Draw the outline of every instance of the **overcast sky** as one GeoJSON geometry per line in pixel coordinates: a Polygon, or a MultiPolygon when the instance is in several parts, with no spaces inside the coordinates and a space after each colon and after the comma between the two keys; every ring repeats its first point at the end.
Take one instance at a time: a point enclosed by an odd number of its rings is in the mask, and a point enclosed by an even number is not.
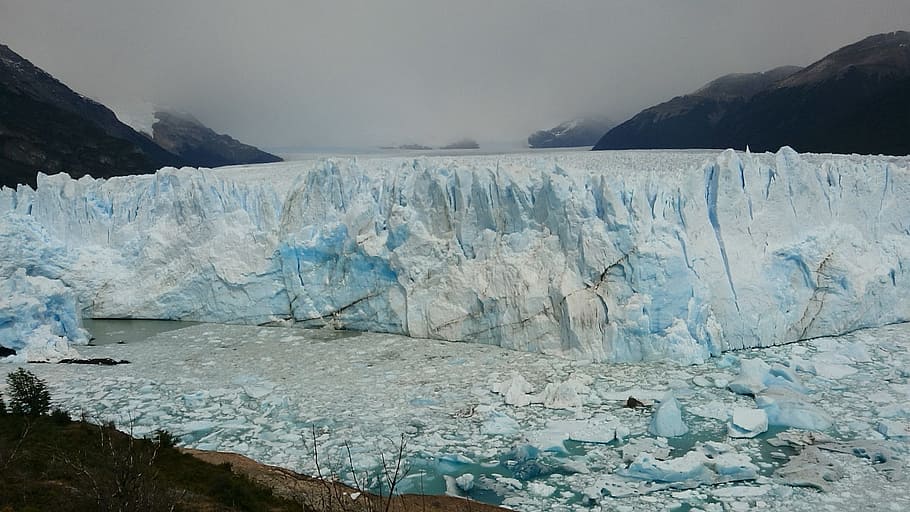
{"type": "Polygon", "coordinates": [[[481,1],[387,0],[0,0],[0,40],[80,93],[110,104],[152,103],[188,110],[217,130],[261,146],[348,147],[417,142],[438,145],[466,135],[483,142],[520,142],[531,132],[583,114],[604,114],[621,121],[647,106],[694,89],[721,74],[764,70],[781,65],[806,65],[837,48],[874,33],[910,28],[910,0],[563,0],[485,0],[481,1]]]}

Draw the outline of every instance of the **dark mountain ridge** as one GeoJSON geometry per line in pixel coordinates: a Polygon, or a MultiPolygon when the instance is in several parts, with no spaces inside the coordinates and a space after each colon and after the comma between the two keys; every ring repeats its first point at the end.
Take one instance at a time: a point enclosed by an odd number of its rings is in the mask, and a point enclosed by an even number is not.
{"type": "Polygon", "coordinates": [[[255,147],[240,142],[226,134],[219,134],[203,124],[190,114],[181,112],[159,111],[154,114],[157,120],[153,126],[153,139],[158,145],[181,158],[188,165],[198,167],[215,167],[229,165],[267,163],[283,161],[280,157],[262,151],[255,147]]]}
{"type": "Polygon", "coordinates": [[[758,73],[744,73],[725,75],[710,82],[692,93],[674,98],[666,102],[646,109],[608,132],[597,143],[593,149],[677,149],[718,147],[719,124],[730,112],[739,108],[761,90],[801,69],[793,66],[785,66],[758,73]]]}
{"type": "Polygon", "coordinates": [[[103,178],[152,172],[164,166],[215,166],[280,160],[279,158],[238,142],[230,137],[216,134],[196,121],[193,129],[175,130],[172,123],[166,123],[161,127],[178,151],[171,151],[148,136],[138,132],[120,121],[112,111],[103,105],[77,93],[6,46],[0,44],[0,186],[16,187],[19,183],[35,187],[38,171],[50,174],[64,172],[76,178],[86,175],[103,178]]]}
{"type": "Polygon", "coordinates": [[[623,149],[744,148],[748,145],[756,151],[774,151],[787,144],[800,151],[843,153],[878,153],[901,155],[910,153],[910,32],[894,32],[872,36],[840,49],[803,69],[781,68],[743,80],[734,75],[727,75],[690,94],[647,109],[605,134],[593,149],[623,149]],[[733,88],[731,94],[729,84],[740,81],[746,83],[733,88]]]}
{"type": "Polygon", "coordinates": [[[180,160],[119,121],[111,111],[102,105],[78,94],[4,45],[0,45],[0,172],[0,184],[13,187],[20,183],[34,185],[38,169],[48,173],[67,172],[76,178],[90,173],[95,176],[112,176],[149,172],[166,165],[178,165],[180,160]]]}

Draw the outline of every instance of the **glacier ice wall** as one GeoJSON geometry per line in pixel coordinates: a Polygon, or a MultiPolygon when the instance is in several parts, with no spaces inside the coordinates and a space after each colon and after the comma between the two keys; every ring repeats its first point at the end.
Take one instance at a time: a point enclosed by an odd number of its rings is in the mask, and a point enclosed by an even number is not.
{"type": "Polygon", "coordinates": [[[768,345],[910,320],[909,269],[902,263],[910,260],[910,172],[907,159],[832,155],[800,155],[785,147],[776,154],[665,152],[604,152],[420,158],[345,158],[217,170],[165,169],[151,176],[73,180],[65,175],[39,176],[38,187],[0,190],[0,278],[17,272],[58,281],[74,292],[86,317],[159,318],[259,324],[287,318],[311,327],[322,325],[480,343],[599,361],[631,361],[665,358],[691,363],[728,349],[768,345]]]}
{"type": "Polygon", "coordinates": [[[28,276],[22,268],[0,281],[0,338],[3,346],[16,352],[11,358],[16,362],[33,361],[53,361],[76,355],[70,347],[71,343],[86,343],[88,339],[86,331],[81,327],[81,317],[73,292],[59,281],[37,276],[28,276]]]}

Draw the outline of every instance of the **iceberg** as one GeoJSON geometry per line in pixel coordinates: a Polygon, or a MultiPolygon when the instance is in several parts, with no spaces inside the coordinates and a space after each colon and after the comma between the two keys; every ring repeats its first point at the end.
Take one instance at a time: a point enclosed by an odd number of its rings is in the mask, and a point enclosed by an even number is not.
{"type": "MultiPolygon", "coordinates": [[[[910,212],[904,204],[910,193],[910,162],[907,158],[799,154],[785,147],[775,154],[687,152],[601,152],[410,158],[370,157],[340,158],[213,170],[165,168],[152,175],[97,179],[39,175],[36,188],[0,189],[0,279],[10,279],[21,267],[26,278],[44,278],[60,284],[76,299],[75,317],[171,319],[252,324],[280,321],[455,341],[476,342],[591,361],[673,360],[690,365],[727,350],[772,345],[910,320],[910,212]]],[[[54,334],[78,342],[84,334],[68,327],[54,334]]],[[[16,293],[40,302],[48,296],[19,287],[16,293]]],[[[19,335],[0,339],[2,346],[22,345],[19,335]]],[[[0,314],[13,316],[9,305],[0,314]]]]}
{"type": "Polygon", "coordinates": [[[824,411],[806,400],[804,396],[787,389],[774,387],[756,396],[756,405],[766,413],[769,425],[780,426],[822,431],[830,429],[834,423],[833,419],[824,411]]]}
{"type": "Polygon", "coordinates": [[[648,432],[656,436],[665,437],[676,437],[681,436],[690,431],[682,418],[681,406],[676,398],[668,393],[655,408],[649,425],[648,432]]]}
{"type": "Polygon", "coordinates": [[[742,407],[735,407],[731,416],[732,416],[728,424],[728,435],[732,438],[751,438],[768,430],[768,420],[767,413],[761,409],[753,409],[742,407]]]}
{"type": "Polygon", "coordinates": [[[679,457],[660,460],[646,452],[640,453],[628,467],[617,471],[606,480],[608,494],[619,497],[624,495],[641,494],[669,488],[693,488],[704,485],[732,482],[755,480],[759,475],[759,469],[747,455],[733,451],[732,447],[719,443],[707,443],[698,446],[679,457]],[[624,485],[637,480],[646,482],[650,485],[631,487],[624,485]]]}

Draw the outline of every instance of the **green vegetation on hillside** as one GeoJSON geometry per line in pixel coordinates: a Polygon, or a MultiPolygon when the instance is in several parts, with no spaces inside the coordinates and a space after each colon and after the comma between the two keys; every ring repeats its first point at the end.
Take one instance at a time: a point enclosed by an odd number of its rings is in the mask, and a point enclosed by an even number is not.
{"type": "Polygon", "coordinates": [[[66,413],[58,410],[48,415],[49,395],[45,384],[28,371],[20,369],[7,377],[7,406],[0,410],[0,511],[78,511],[91,510],[114,511],[224,511],[241,510],[260,511],[305,510],[299,504],[273,496],[270,490],[233,473],[229,464],[211,465],[174,448],[172,437],[160,431],[151,439],[137,439],[117,430],[113,424],[95,425],[82,421],[72,421],[66,413]]]}

